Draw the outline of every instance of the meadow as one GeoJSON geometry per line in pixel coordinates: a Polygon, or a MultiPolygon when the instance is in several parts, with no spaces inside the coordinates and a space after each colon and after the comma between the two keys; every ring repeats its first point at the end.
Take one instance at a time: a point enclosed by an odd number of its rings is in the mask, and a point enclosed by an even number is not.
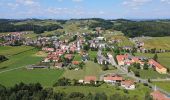
{"type": "Polygon", "coordinates": [[[150,49],[155,48],[159,50],[159,49],[170,50],[170,37],[153,37],[150,39],[145,39],[141,40],[145,43],[144,47],[150,49]]]}
{"type": "Polygon", "coordinates": [[[76,71],[77,70],[66,70],[64,74],[63,73],[63,77],[65,77],[71,79],[79,79],[77,80],[82,79],[84,79],[85,76],[96,76],[99,80],[100,75],[107,73],[120,73],[112,67],[110,65],[110,70],[104,71],[102,71],[101,67],[103,66],[99,66],[101,65],[95,63],[91,61],[87,61],[89,62],[86,62],[84,68],[80,70],[76,71]]]}
{"type": "Polygon", "coordinates": [[[159,82],[152,82],[152,84],[157,86],[163,89],[168,92],[170,92],[170,81],[163,81],[159,82]]]}
{"type": "Polygon", "coordinates": [[[136,100],[144,100],[145,94],[145,93],[150,92],[150,89],[149,88],[142,85],[143,84],[139,84],[135,85],[137,86],[135,90],[129,91],[127,92],[129,93],[124,93],[123,89],[116,89],[116,87],[110,85],[104,84],[98,87],[94,87],[82,86],[64,86],[66,87],[59,86],[54,88],[54,92],[55,91],[59,92],[57,91],[68,93],[74,92],[78,92],[83,93],[87,95],[89,93],[95,94],[96,93],[102,93],[104,92],[108,97],[109,99],[109,96],[113,95],[114,93],[118,93],[122,95],[127,95],[131,97],[132,99],[134,96],[138,99],[136,100]]]}
{"type": "Polygon", "coordinates": [[[25,67],[28,65],[35,64],[41,61],[42,57],[41,56],[37,56],[36,54],[38,51],[38,50],[32,47],[21,46],[19,47],[0,47],[0,54],[4,55],[8,54],[8,56],[9,60],[6,61],[1,63],[0,66],[0,84],[7,86],[11,86],[18,83],[22,82],[27,83],[33,83],[38,82],[42,84],[44,86],[52,86],[62,74],[65,71],[61,70],[47,70],[47,69],[27,70],[25,67]]]}

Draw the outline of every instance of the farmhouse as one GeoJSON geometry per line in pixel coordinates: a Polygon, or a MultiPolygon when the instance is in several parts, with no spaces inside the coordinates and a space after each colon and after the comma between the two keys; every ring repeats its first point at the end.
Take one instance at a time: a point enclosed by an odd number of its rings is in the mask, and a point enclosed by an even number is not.
{"type": "Polygon", "coordinates": [[[164,94],[159,91],[155,90],[157,91],[155,91],[150,94],[153,98],[153,100],[170,100],[170,98],[168,97],[164,94]]]}
{"type": "Polygon", "coordinates": [[[154,68],[158,73],[162,74],[166,74],[167,73],[167,69],[163,66],[154,60],[152,59],[150,59],[148,63],[153,67],[154,67],[154,68]]]}
{"type": "Polygon", "coordinates": [[[96,80],[97,80],[96,76],[86,76],[84,79],[84,83],[87,84],[91,84],[89,83],[94,82],[96,85],[96,80]]]}
{"type": "Polygon", "coordinates": [[[135,85],[134,81],[130,80],[125,80],[121,82],[121,86],[126,89],[129,90],[134,90],[135,89],[135,85]]]}
{"type": "Polygon", "coordinates": [[[106,75],[108,76],[104,76],[104,80],[103,78],[104,82],[113,84],[118,83],[120,83],[123,79],[124,78],[118,75],[106,75]]]}

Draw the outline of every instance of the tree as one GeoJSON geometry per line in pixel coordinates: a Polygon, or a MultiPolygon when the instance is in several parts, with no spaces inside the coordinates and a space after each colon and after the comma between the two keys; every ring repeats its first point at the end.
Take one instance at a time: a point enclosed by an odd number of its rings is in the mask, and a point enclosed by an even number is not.
{"type": "Polygon", "coordinates": [[[156,53],[153,58],[153,60],[158,61],[158,55],[156,53]]]}
{"type": "Polygon", "coordinates": [[[102,68],[103,71],[105,71],[109,69],[108,65],[103,65],[102,68]]]}
{"type": "Polygon", "coordinates": [[[146,70],[148,70],[149,67],[147,63],[145,61],[143,68],[146,70]]]}
{"type": "Polygon", "coordinates": [[[96,56],[94,59],[94,63],[97,63],[98,62],[96,56]]]}
{"type": "Polygon", "coordinates": [[[64,77],[64,78],[59,79],[58,82],[55,83],[54,86],[67,86],[71,85],[70,79],[68,79],[64,77]]]}
{"type": "Polygon", "coordinates": [[[81,99],[85,97],[83,93],[77,92],[72,92],[71,94],[70,92],[69,98],[73,99],[73,98],[77,99],[75,98],[80,99],[81,99]]]}
{"type": "Polygon", "coordinates": [[[140,77],[140,75],[139,71],[134,71],[135,76],[140,77]]]}
{"type": "Polygon", "coordinates": [[[104,93],[96,93],[94,99],[95,100],[107,100],[107,95],[104,93]]]}
{"type": "Polygon", "coordinates": [[[153,99],[149,93],[148,91],[146,94],[145,92],[145,100],[153,100],[153,99]]]}

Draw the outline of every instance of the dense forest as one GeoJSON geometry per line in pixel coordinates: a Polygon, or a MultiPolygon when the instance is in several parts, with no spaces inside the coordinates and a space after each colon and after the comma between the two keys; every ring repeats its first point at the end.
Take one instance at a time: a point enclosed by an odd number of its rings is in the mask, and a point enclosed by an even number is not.
{"type": "Polygon", "coordinates": [[[167,21],[165,24],[165,22],[149,21],[141,21],[137,22],[133,21],[120,21],[120,24],[118,25],[114,25],[114,29],[122,31],[125,35],[130,37],[145,36],[150,36],[154,37],[163,36],[170,36],[170,22],[167,21]]]}
{"type": "MultiPolygon", "coordinates": [[[[19,83],[21,84],[16,84],[15,86],[8,88],[7,88],[4,86],[0,85],[0,100],[108,100],[106,99],[115,100],[137,100],[136,96],[130,98],[128,95],[124,95],[116,92],[108,98],[108,96],[104,93],[97,93],[93,94],[91,93],[85,94],[78,92],[74,92],[67,94],[63,92],[57,92],[57,90],[54,92],[53,88],[44,88],[38,83],[33,84],[29,84],[19,83]]],[[[151,99],[149,95],[150,94],[146,94],[145,96],[145,100],[151,100],[151,99]]]]}
{"type": "MultiPolygon", "coordinates": [[[[7,19],[5,20],[1,19],[0,22],[0,32],[11,32],[26,31],[33,31],[37,34],[43,33],[45,31],[51,31],[59,29],[62,29],[62,27],[56,24],[44,25],[36,25],[32,23],[27,23],[19,25],[16,25],[14,24],[20,22],[25,21],[27,20],[7,20],[7,19]]],[[[40,20],[34,20],[35,22],[38,21],[37,22],[40,20]]],[[[63,22],[61,21],[63,24],[64,22],[63,20],[63,22]]]]}
{"type": "Polygon", "coordinates": [[[129,37],[146,36],[151,36],[155,37],[160,36],[170,36],[170,20],[152,20],[138,21],[122,19],[112,20],[108,20],[97,18],[91,18],[89,19],[79,19],[61,20],[56,20],[50,19],[46,20],[34,19],[16,20],[0,19],[0,32],[6,32],[25,31],[33,31],[38,34],[42,33],[45,31],[52,31],[58,29],[62,29],[65,24],[70,21],[76,23],[76,22],[80,23],[84,21],[87,21],[81,25],[80,26],[88,25],[89,29],[94,29],[97,27],[101,27],[102,29],[111,30],[117,30],[122,31],[125,35],[129,37]],[[42,25],[38,25],[34,23],[36,23],[43,22],[50,22],[54,22],[56,23],[45,25],[47,24],[42,25]],[[30,22],[28,21],[33,22],[33,23],[17,24],[15,23],[24,22],[30,22]],[[88,22],[90,22],[91,21],[90,25],[88,22]],[[60,24],[55,24],[58,23],[60,24]]]}

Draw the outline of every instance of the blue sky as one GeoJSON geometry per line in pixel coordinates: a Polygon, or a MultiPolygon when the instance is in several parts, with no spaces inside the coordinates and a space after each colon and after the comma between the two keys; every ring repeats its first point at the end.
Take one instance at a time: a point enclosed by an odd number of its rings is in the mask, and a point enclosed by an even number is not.
{"type": "Polygon", "coordinates": [[[136,19],[140,19],[144,18],[145,19],[166,18],[170,18],[170,0],[0,0],[0,8],[1,6],[0,13],[0,18],[20,19],[21,18],[44,18],[60,19],[81,18],[90,18],[97,17],[95,18],[115,19],[119,18],[136,19]]]}

